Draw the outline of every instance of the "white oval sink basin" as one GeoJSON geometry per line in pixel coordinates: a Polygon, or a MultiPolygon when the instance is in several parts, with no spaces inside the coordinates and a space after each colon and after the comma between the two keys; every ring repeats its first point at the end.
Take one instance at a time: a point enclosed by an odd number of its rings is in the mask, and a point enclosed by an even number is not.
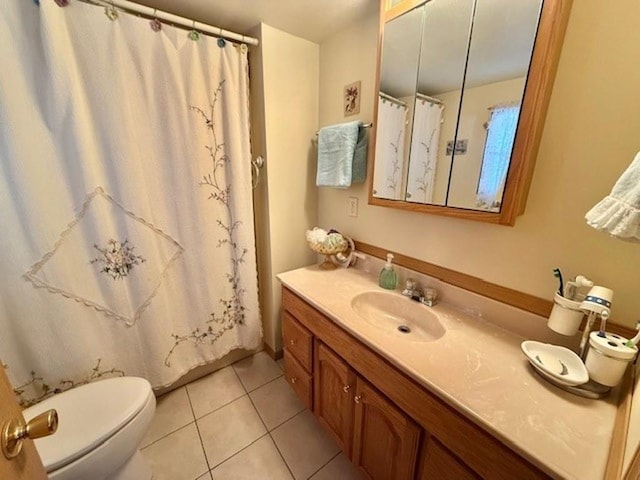
{"type": "Polygon", "coordinates": [[[424,342],[437,340],[443,336],[446,331],[435,314],[426,306],[396,294],[376,291],[371,291],[356,295],[351,302],[352,308],[360,317],[373,326],[394,335],[410,341],[420,341],[424,342]]]}

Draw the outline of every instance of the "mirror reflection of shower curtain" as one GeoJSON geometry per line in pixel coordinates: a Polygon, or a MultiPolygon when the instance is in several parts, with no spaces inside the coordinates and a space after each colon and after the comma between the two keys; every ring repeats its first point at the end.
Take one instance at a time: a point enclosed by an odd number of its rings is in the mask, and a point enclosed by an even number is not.
{"type": "Polygon", "coordinates": [[[402,175],[405,153],[405,135],[407,119],[407,107],[402,101],[388,100],[388,96],[379,96],[376,134],[375,161],[375,172],[373,188],[373,196],[378,198],[393,199],[402,199],[402,175]]]}
{"type": "Polygon", "coordinates": [[[440,136],[444,106],[419,96],[416,99],[410,154],[406,201],[421,203],[432,203],[435,177],[437,165],[440,136]]]}
{"type": "Polygon", "coordinates": [[[103,8],[75,1],[62,8],[53,2],[12,1],[3,6],[0,29],[4,75],[0,75],[0,215],[4,248],[0,249],[0,353],[22,404],[34,403],[58,391],[104,377],[124,374],[145,377],[156,387],[171,384],[190,369],[219,358],[236,348],[254,349],[260,345],[262,330],[258,305],[250,162],[247,47],[227,42],[223,46],[210,36],[189,37],[189,32],[165,24],[160,31],[151,28],[148,20],[121,12],[114,20],[105,16],[103,8]]]}
{"type": "Polygon", "coordinates": [[[491,211],[500,211],[501,204],[518,122],[520,110],[520,105],[509,105],[492,108],[487,130],[487,135],[477,193],[477,207],[491,211]]]}

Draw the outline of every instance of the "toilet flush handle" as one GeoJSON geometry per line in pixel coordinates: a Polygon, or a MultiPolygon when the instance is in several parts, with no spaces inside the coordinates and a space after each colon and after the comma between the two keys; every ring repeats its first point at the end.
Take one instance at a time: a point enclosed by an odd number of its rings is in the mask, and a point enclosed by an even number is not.
{"type": "Polygon", "coordinates": [[[20,419],[15,419],[9,420],[3,424],[0,440],[3,453],[8,460],[14,458],[21,453],[23,442],[26,438],[35,439],[47,436],[56,432],[58,425],[58,415],[55,409],[50,409],[35,417],[26,424],[20,419]]]}

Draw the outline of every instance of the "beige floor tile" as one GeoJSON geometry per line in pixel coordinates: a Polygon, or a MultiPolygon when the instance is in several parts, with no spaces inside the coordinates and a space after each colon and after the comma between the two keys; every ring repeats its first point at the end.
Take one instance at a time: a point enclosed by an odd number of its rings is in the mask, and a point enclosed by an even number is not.
{"type": "Polygon", "coordinates": [[[284,371],[284,358],[281,358],[276,362],[281,369],[282,370],[284,371]]]}
{"type": "Polygon", "coordinates": [[[196,419],[219,408],[244,395],[245,391],[233,368],[229,366],[191,383],[186,386],[196,419]]]}
{"type": "Polygon", "coordinates": [[[161,439],[148,447],[141,450],[142,454],[151,467],[154,480],[194,480],[207,472],[208,468],[195,423],[193,423],[161,439]]]}
{"type": "Polygon", "coordinates": [[[247,446],[266,433],[266,429],[248,396],[244,396],[221,408],[201,418],[197,421],[201,434],[204,447],[210,467],[214,467],[247,446]]]}
{"type": "Polygon", "coordinates": [[[341,453],[332,460],[319,471],[308,480],[364,480],[363,476],[360,475],[356,468],[343,453],[341,453]]]}
{"type": "Polygon", "coordinates": [[[251,393],[250,396],[258,412],[269,431],[281,424],[303,410],[305,407],[293,390],[282,376],[258,388],[251,393]]]}
{"type": "Polygon", "coordinates": [[[249,392],[266,383],[284,374],[277,364],[266,352],[262,351],[252,356],[238,362],[233,365],[245,389],[249,392]]]}
{"type": "Polygon", "coordinates": [[[158,440],[168,434],[194,421],[194,418],[186,391],[184,387],[178,389],[168,393],[157,399],[156,410],[154,417],[146,434],[141,443],[141,447],[143,448],[158,440]]]}
{"type": "Polygon", "coordinates": [[[212,470],[211,472],[213,480],[292,480],[291,475],[286,465],[282,459],[269,435],[265,435],[254,443],[212,470]]]}
{"type": "Polygon", "coordinates": [[[304,411],[274,430],[271,434],[278,448],[293,474],[296,480],[306,480],[339,452],[339,447],[322,429],[309,410],[304,411]]]}
{"type": "Polygon", "coordinates": [[[211,475],[209,471],[202,476],[200,478],[199,476],[197,480],[211,480],[211,475]]]}

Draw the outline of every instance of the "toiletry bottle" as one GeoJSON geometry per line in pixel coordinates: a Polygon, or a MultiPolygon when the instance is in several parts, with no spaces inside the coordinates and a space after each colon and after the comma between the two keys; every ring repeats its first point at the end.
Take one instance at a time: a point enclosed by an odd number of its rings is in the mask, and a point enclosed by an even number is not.
{"type": "Polygon", "coordinates": [[[379,277],[379,286],[386,289],[393,290],[396,288],[397,282],[397,275],[392,264],[393,254],[389,253],[387,255],[387,261],[384,267],[381,271],[379,277]]]}

